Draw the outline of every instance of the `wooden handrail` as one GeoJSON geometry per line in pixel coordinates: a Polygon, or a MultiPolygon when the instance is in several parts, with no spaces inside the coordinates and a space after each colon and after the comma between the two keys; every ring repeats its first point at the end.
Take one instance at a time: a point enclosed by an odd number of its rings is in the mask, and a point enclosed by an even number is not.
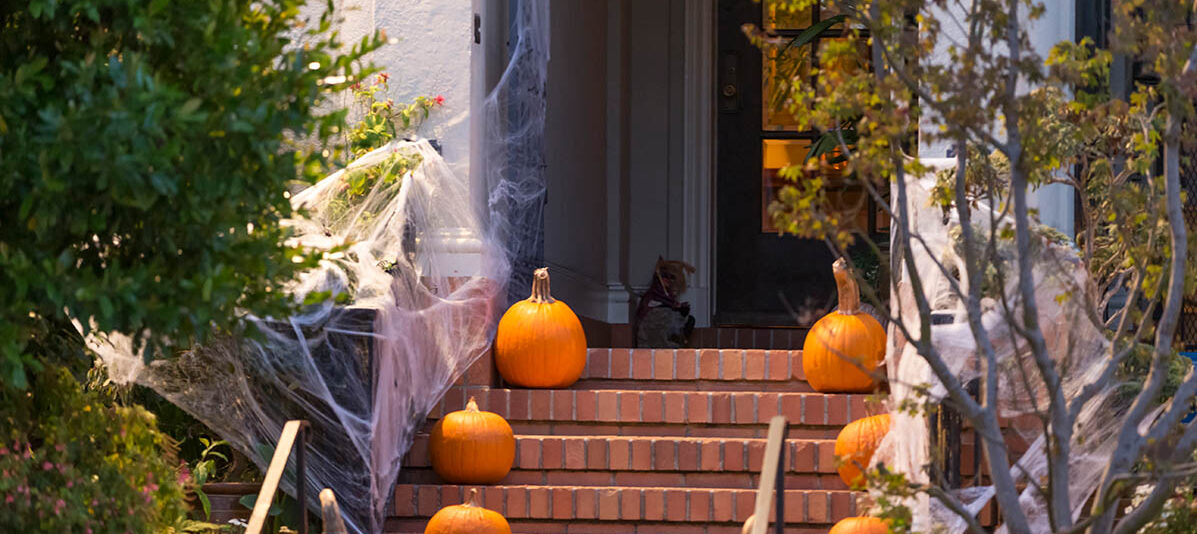
{"type": "Polygon", "coordinates": [[[778,415],[771,419],[768,431],[768,437],[763,460],[753,515],[744,524],[746,530],[752,534],[765,534],[769,525],[768,515],[770,506],[775,502],[775,525],[777,534],[784,533],[784,485],[785,467],[784,456],[786,439],[788,432],[788,422],[784,416],[778,415]],[[770,498],[770,492],[775,492],[775,500],[770,498]]]}
{"type": "Polygon", "coordinates": [[[321,504],[322,514],[323,534],[349,534],[348,530],[345,525],[338,505],[336,501],[334,492],[328,488],[324,488],[319,495],[321,504]]]}
{"type": "Polygon", "coordinates": [[[261,534],[273,499],[285,470],[289,458],[293,449],[297,451],[297,473],[296,482],[297,498],[305,510],[300,521],[300,534],[307,534],[307,521],[305,497],[305,484],[304,445],[300,439],[301,433],[306,430],[307,421],[291,420],[285,423],[258,495],[245,534],[261,534]],[[297,440],[301,441],[299,448],[295,449],[294,446],[297,440]]]}

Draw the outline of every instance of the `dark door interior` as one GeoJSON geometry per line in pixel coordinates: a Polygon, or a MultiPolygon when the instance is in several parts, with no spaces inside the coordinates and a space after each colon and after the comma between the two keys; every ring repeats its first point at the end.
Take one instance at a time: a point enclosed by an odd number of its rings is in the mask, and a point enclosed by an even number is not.
{"type": "MultiPolygon", "coordinates": [[[[831,28],[809,45],[789,48],[780,58],[776,52],[763,52],[748,40],[741,26],[752,23],[781,38],[793,38],[826,15],[817,6],[804,13],[779,13],[772,1],[720,0],[718,9],[717,122],[718,163],[716,197],[717,270],[715,323],[720,325],[775,326],[807,326],[835,307],[835,289],[830,267],[835,258],[825,242],[779,234],[766,210],[785,182],[777,175],[780,167],[802,163],[818,132],[800,130],[785,108],[785,91],[773,80],[803,76],[817,59],[815,52],[820,42],[841,37],[839,29],[831,28]]],[[[868,208],[854,215],[855,225],[871,234],[878,235],[876,210],[870,201],[868,208]]],[[[863,189],[842,186],[834,195],[845,203],[864,199],[863,189]]]]}

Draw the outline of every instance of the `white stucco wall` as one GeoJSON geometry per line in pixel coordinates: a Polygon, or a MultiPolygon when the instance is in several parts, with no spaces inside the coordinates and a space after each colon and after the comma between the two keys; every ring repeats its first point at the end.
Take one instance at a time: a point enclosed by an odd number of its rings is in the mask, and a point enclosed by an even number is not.
{"type": "MultiPolygon", "coordinates": [[[[473,20],[472,0],[336,0],[339,15],[337,27],[344,43],[355,43],[378,28],[384,31],[391,42],[373,53],[370,58],[377,67],[390,75],[389,96],[397,102],[406,102],[417,96],[445,96],[444,106],[432,115],[419,132],[424,137],[437,139],[441,144],[445,158],[456,172],[468,175],[470,148],[471,59],[473,20]]],[[[312,1],[305,6],[304,11],[315,20],[323,10],[324,2],[312,1]]]]}
{"type": "MultiPolygon", "coordinates": [[[[1033,21],[1026,20],[1026,10],[1022,10],[1023,24],[1029,34],[1032,50],[1045,59],[1054,45],[1061,41],[1075,40],[1075,24],[1076,14],[1074,2],[1068,1],[1046,2],[1044,16],[1033,21]]],[[[1029,197],[1030,206],[1039,210],[1040,221],[1070,236],[1074,234],[1074,192],[1071,187],[1061,184],[1053,184],[1033,191],[1029,197]]],[[[966,42],[967,38],[962,27],[950,22],[951,15],[945,13],[940,19],[944,21],[938,47],[932,58],[933,62],[945,64],[950,60],[946,48],[950,42],[966,42]]],[[[925,158],[944,158],[951,143],[942,139],[933,139],[920,134],[919,145],[919,156],[925,158]]],[[[928,131],[934,127],[926,115],[920,126],[920,131],[928,131]]],[[[954,10],[956,19],[963,20],[965,14],[958,5],[948,9],[954,10]]]]}

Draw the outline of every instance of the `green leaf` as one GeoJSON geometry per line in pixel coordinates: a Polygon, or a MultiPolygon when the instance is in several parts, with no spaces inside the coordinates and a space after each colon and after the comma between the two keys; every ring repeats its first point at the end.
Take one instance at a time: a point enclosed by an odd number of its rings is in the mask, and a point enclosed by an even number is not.
{"type": "Polygon", "coordinates": [[[847,19],[846,15],[841,14],[820,21],[807,28],[783,47],[781,54],[790,48],[803,46],[810,43],[822,33],[836,24],[842,23],[847,19]]]}
{"type": "Polygon", "coordinates": [[[194,490],[196,495],[200,501],[203,511],[205,520],[210,520],[211,516],[211,506],[210,501],[207,495],[202,490],[198,488],[194,490]]]}
{"type": "Polygon", "coordinates": [[[198,98],[191,98],[178,109],[178,113],[183,116],[188,116],[193,114],[202,104],[202,100],[198,98]]]}

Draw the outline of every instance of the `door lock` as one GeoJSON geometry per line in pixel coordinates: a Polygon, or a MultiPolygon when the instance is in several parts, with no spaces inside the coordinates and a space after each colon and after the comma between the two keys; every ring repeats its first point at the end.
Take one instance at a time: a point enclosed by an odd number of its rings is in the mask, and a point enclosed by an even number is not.
{"type": "Polygon", "coordinates": [[[719,90],[720,94],[718,107],[720,112],[739,112],[741,105],[738,91],[739,77],[739,55],[735,52],[725,52],[720,54],[719,67],[719,90]]]}

